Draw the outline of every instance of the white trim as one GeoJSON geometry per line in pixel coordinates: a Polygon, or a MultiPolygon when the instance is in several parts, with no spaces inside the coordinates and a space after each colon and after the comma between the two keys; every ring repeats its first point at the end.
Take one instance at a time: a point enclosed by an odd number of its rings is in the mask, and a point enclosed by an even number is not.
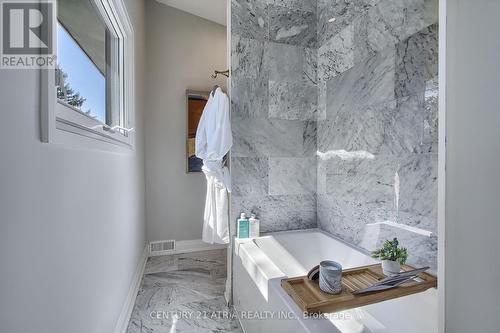
{"type": "MultiPolygon", "coordinates": [[[[227,259],[227,271],[226,284],[225,288],[224,295],[227,305],[232,305],[232,277],[233,255],[234,238],[232,234],[232,229],[231,227],[233,223],[231,216],[232,207],[231,202],[231,193],[228,193],[228,204],[229,226],[230,243],[228,244],[227,259]]],[[[232,88],[231,77],[232,79],[231,66],[231,47],[232,43],[231,32],[231,0],[226,0],[226,36],[227,40],[226,45],[227,45],[226,56],[227,66],[230,70],[230,74],[227,83],[227,90],[229,98],[231,99],[232,88]]],[[[228,157],[229,161],[231,160],[231,150],[228,157]]],[[[230,111],[230,117],[231,115],[231,103],[229,103],[230,111]]],[[[231,171],[231,163],[229,163],[229,171],[231,171]]]]}
{"type": "Polygon", "coordinates": [[[126,333],[131,316],[139,290],[143,274],[144,274],[146,264],[148,257],[148,246],[145,246],[132,280],[127,297],[123,306],[115,328],[114,333],[126,333]]]}
{"type": "MultiPolygon", "coordinates": [[[[72,148],[95,149],[114,152],[125,153],[129,152],[135,148],[135,135],[134,131],[111,130],[111,128],[60,102],[56,99],[55,78],[55,70],[51,69],[41,70],[41,138],[42,142],[68,145],[72,148]]],[[[127,129],[135,128],[135,64],[134,31],[126,10],[123,0],[92,0],[108,26],[112,26],[118,37],[123,44],[123,72],[120,78],[123,82],[120,86],[121,106],[123,110],[120,114],[120,124],[114,124],[127,129]]]]}
{"type": "Polygon", "coordinates": [[[445,262],[446,240],[445,238],[446,210],[446,100],[447,96],[446,91],[446,52],[447,36],[446,31],[448,27],[447,18],[447,0],[440,0],[439,3],[439,62],[439,107],[438,112],[439,126],[438,139],[439,137],[438,152],[438,275],[438,333],[445,333],[445,308],[446,304],[445,289],[446,288],[445,281],[446,277],[445,262]]]}
{"type": "MultiPolygon", "coordinates": [[[[148,250],[150,257],[156,256],[176,254],[196,252],[199,251],[206,251],[218,249],[224,249],[229,246],[226,244],[209,244],[204,242],[200,239],[195,240],[186,240],[176,241],[176,246],[175,250],[165,251],[160,251],[152,253],[148,250]]],[[[151,247],[148,245],[148,249],[151,247]]]]}

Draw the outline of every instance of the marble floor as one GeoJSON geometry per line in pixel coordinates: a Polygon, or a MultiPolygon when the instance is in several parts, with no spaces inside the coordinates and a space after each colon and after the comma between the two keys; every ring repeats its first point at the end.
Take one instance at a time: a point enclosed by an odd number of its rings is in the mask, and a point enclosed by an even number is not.
{"type": "Polygon", "coordinates": [[[165,256],[150,257],[146,265],[145,271],[126,333],[172,333],[176,332],[189,333],[204,333],[243,332],[232,309],[227,306],[223,295],[225,287],[226,273],[226,249],[165,256]]]}

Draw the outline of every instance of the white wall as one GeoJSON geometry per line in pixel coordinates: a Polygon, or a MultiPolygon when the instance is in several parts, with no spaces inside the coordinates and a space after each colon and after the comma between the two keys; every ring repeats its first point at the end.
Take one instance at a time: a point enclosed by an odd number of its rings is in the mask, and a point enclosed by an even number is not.
{"type": "Polygon", "coordinates": [[[446,251],[445,255],[446,275],[445,293],[446,297],[446,332],[453,333],[471,332],[500,333],[500,259],[500,220],[499,216],[500,198],[500,39],[497,34],[500,29],[500,2],[493,0],[447,0],[446,83],[447,150],[446,161],[446,251]]]}
{"type": "MultiPolygon", "coordinates": [[[[142,84],[137,84],[137,153],[124,155],[93,151],[76,150],[69,147],[40,143],[39,73],[31,70],[0,70],[0,312],[0,332],[11,333],[108,333],[113,331],[124,302],[145,243],[143,145],[143,99],[142,84]]],[[[144,8],[142,0],[126,0],[136,34],[137,82],[142,82],[144,57],[144,8]]]]}
{"type": "Polygon", "coordinates": [[[210,90],[215,83],[225,87],[225,79],[213,80],[210,76],[215,69],[222,70],[227,69],[226,54],[226,31],[225,27],[152,0],[146,0],[147,65],[145,130],[147,237],[149,241],[166,239],[187,240],[201,238],[206,187],[204,174],[200,173],[186,174],[186,104],[185,93],[186,89],[203,90],[210,90]]]}

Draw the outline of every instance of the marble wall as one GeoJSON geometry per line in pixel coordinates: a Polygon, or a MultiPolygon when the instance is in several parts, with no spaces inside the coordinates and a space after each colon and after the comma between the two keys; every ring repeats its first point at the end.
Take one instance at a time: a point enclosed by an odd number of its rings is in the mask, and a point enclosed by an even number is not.
{"type": "Polygon", "coordinates": [[[317,138],[318,161],[317,178],[317,214],[319,227],[367,250],[372,250],[389,238],[396,237],[409,249],[409,263],[429,266],[436,270],[437,240],[437,99],[438,50],[437,0],[358,0],[346,1],[318,0],[318,109],[317,138]]]}
{"type": "Polygon", "coordinates": [[[232,53],[231,58],[232,74],[232,123],[234,142],[231,161],[233,189],[232,196],[232,217],[234,222],[241,211],[257,213],[261,221],[261,231],[265,232],[316,227],[316,169],[317,67],[317,7],[316,0],[299,1],[295,0],[233,0],[231,21],[232,53]]]}
{"type": "Polygon", "coordinates": [[[438,0],[232,0],[231,9],[232,122],[234,141],[231,160],[233,187],[231,203],[233,222],[241,211],[254,211],[260,216],[262,232],[318,227],[370,251],[388,238],[396,236],[410,249],[410,263],[436,266],[437,232],[437,32],[438,0]]]}

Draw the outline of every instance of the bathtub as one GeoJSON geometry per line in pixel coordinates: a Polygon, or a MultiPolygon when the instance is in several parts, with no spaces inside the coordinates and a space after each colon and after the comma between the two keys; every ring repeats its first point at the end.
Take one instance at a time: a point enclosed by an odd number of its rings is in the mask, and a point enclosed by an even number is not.
{"type": "Polygon", "coordinates": [[[276,333],[307,332],[367,333],[371,332],[412,333],[430,333],[437,332],[438,316],[437,291],[433,289],[417,294],[319,317],[305,316],[294,302],[281,287],[281,279],[306,275],[307,271],[322,260],[335,260],[345,268],[349,268],[376,263],[369,255],[332,236],[317,229],[274,233],[262,237],[251,239],[236,239],[234,249],[233,272],[233,303],[245,333],[270,332],[276,333]]]}

